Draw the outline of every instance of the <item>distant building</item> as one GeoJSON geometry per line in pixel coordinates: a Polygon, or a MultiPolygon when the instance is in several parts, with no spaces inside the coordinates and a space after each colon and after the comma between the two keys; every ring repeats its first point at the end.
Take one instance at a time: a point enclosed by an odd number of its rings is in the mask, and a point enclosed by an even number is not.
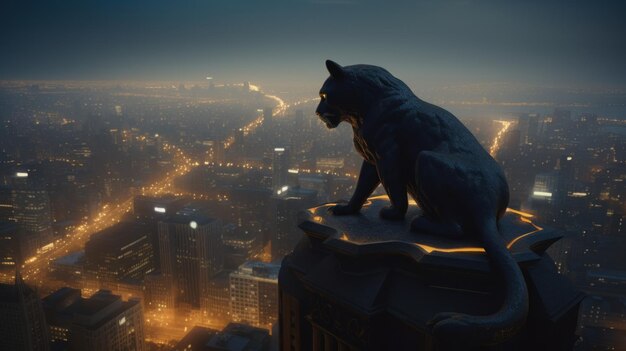
{"type": "Polygon", "coordinates": [[[273,324],[277,321],[278,315],[278,277],[279,265],[259,262],[253,262],[249,261],[240,266],[238,270],[230,273],[230,291],[232,320],[271,330],[273,324]]]}
{"type": "Polygon", "coordinates": [[[230,323],[225,329],[220,332],[201,327],[195,327],[181,340],[176,345],[173,350],[176,351],[268,351],[270,344],[270,337],[267,330],[246,325],[234,323],[230,323]]]}
{"type": "Polygon", "coordinates": [[[303,174],[298,177],[298,183],[301,188],[306,189],[313,190],[317,192],[317,203],[323,203],[328,202],[337,199],[330,199],[329,194],[330,187],[329,186],[331,176],[324,174],[303,174]]]}
{"type": "Polygon", "coordinates": [[[52,241],[51,211],[49,193],[42,189],[34,189],[27,187],[21,187],[13,190],[13,206],[14,216],[21,229],[23,251],[24,257],[29,257],[34,254],[52,241]]]}
{"type": "Polygon", "coordinates": [[[0,270],[4,271],[9,270],[15,270],[15,266],[21,261],[19,240],[18,225],[14,222],[4,222],[0,221],[0,270]]]}
{"type": "Polygon", "coordinates": [[[84,260],[85,256],[84,251],[77,251],[61,257],[51,262],[49,266],[49,272],[53,278],[64,281],[68,283],[74,283],[77,281],[81,280],[84,272],[84,260]]]}
{"type": "Polygon", "coordinates": [[[175,296],[174,281],[172,276],[167,276],[160,273],[151,273],[144,278],[144,282],[145,290],[144,295],[146,308],[152,310],[162,310],[173,309],[175,306],[175,296]]]}
{"type": "Polygon", "coordinates": [[[142,281],[145,275],[153,271],[154,252],[149,236],[149,231],[146,225],[129,222],[121,222],[99,232],[93,235],[85,245],[85,263],[84,267],[85,279],[100,282],[99,287],[109,288],[119,282],[131,280],[142,281]]]}
{"type": "Polygon", "coordinates": [[[135,298],[124,302],[120,296],[111,294],[108,290],[101,290],[87,299],[81,297],[78,289],[62,288],[43,299],[44,308],[56,343],[66,342],[70,350],[75,351],[87,350],[92,351],[127,350],[141,351],[146,349],[144,341],[145,336],[142,307],[140,301],[135,298]]]}
{"type": "Polygon", "coordinates": [[[518,117],[518,128],[520,132],[520,145],[530,145],[536,143],[537,139],[538,131],[539,115],[535,113],[530,114],[525,112],[518,117]]]}
{"type": "Polygon", "coordinates": [[[297,227],[297,216],[298,212],[313,206],[317,203],[317,192],[314,190],[298,188],[286,188],[279,194],[273,196],[276,221],[271,246],[273,260],[278,260],[292,251],[294,247],[302,236],[301,232],[297,227]]]}
{"type": "Polygon", "coordinates": [[[224,231],[223,241],[225,250],[225,269],[235,269],[251,257],[260,251],[261,247],[260,243],[261,241],[260,235],[264,233],[255,232],[255,228],[243,229],[246,227],[238,228],[232,224],[228,226],[229,230],[224,231]]]}
{"type": "Polygon", "coordinates": [[[50,339],[46,322],[40,299],[35,291],[24,283],[19,273],[16,273],[15,284],[0,284],[0,312],[1,316],[0,329],[0,350],[25,351],[30,351],[49,350],[50,346],[50,339]]]}
{"type": "Polygon", "coordinates": [[[172,351],[207,351],[207,344],[211,338],[219,332],[216,330],[210,329],[205,327],[195,326],[175,345],[172,351]]]}
{"type": "Polygon", "coordinates": [[[270,208],[272,194],[271,190],[260,186],[254,187],[239,187],[233,187],[230,191],[230,195],[232,219],[236,226],[256,236],[258,240],[255,245],[261,246],[267,244],[270,240],[270,229],[269,225],[272,220],[270,208]]]}
{"type": "Polygon", "coordinates": [[[137,220],[143,220],[147,219],[152,220],[159,220],[167,217],[167,216],[175,213],[184,206],[186,199],[172,195],[158,196],[159,197],[151,196],[144,196],[142,195],[133,197],[133,213],[137,220]]]}
{"type": "Polygon", "coordinates": [[[15,221],[13,210],[12,189],[6,186],[0,185],[0,221],[15,221]]]}
{"type": "Polygon", "coordinates": [[[222,271],[210,279],[208,283],[207,293],[203,297],[206,301],[203,309],[207,311],[207,318],[211,321],[216,322],[231,321],[231,313],[230,302],[231,298],[230,293],[230,277],[231,271],[222,271]]]}
{"type": "Polygon", "coordinates": [[[178,213],[158,223],[158,233],[160,254],[161,272],[166,280],[170,280],[174,284],[176,304],[185,304],[193,308],[201,308],[201,297],[206,292],[208,281],[212,276],[222,270],[223,263],[222,225],[219,220],[211,218],[190,209],[183,209],[178,213]]]}
{"type": "Polygon", "coordinates": [[[274,192],[280,192],[283,187],[288,185],[289,152],[287,148],[283,147],[275,147],[273,152],[272,163],[272,170],[273,174],[272,181],[272,187],[274,192]]]}

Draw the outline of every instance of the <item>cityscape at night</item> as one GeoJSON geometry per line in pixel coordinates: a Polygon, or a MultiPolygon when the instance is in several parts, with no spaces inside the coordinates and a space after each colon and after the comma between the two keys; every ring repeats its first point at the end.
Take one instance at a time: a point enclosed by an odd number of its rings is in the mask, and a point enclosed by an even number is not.
{"type": "MultiPolygon", "coordinates": [[[[455,272],[460,283],[405,283],[415,275],[431,275],[457,254],[470,261],[487,251],[478,245],[442,246],[416,236],[411,245],[433,261],[431,268],[407,269],[403,259],[367,252],[368,242],[393,226],[370,219],[368,210],[389,201],[387,186],[377,186],[358,219],[331,215],[330,206],[352,199],[363,162],[354,129],[345,122],[333,130],[316,110],[327,97],[320,88],[329,75],[326,58],[347,65],[378,64],[405,82],[419,98],[451,111],[504,170],[510,195],[501,230],[520,232],[506,245],[523,268],[532,307],[521,339],[544,333],[568,341],[572,350],[626,350],[626,52],[624,6],[617,2],[555,2],[403,1],[393,5],[369,0],[269,2],[235,1],[130,4],[96,1],[90,5],[72,1],[62,4],[11,1],[1,6],[0,64],[0,314],[0,350],[146,351],[285,350],[353,350],[402,349],[378,343],[377,333],[426,342],[413,314],[394,312],[392,303],[412,294],[381,287],[445,288],[468,296],[487,294],[462,284],[479,273],[455,272]],[[540,232],[548,239],[526,244],[524,237],[540,232]],[[373,322],[381,309],[395,322],[373,322]],[[362,254],[372,261],[351,261],[362,254]],[[337,245],[337,253],[319,247],[337,245]],[[512,249],[518,241],[530,248],[512,249]],[[368,322],[354,316],[361,310],[368,322]],[[561,329],[570,322],[571,335],[561,329]],[[396,329],[396,318],[407,325],[396,329]]],[[[448,295],[420,291],[414,295],[436,299],[411,302],[406,311],[435,309],[448,295]]],[[[390,245],[406,238],[399,235],[379,240],[390,245]]],[[[443,350],[432,346],[411,349],[443,350]]]]}

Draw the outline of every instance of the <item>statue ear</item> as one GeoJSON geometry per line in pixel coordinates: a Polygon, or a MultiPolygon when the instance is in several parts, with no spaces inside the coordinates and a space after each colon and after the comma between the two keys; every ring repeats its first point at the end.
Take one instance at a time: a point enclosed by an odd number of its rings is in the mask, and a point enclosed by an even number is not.
{"type": "Polygon", "coordinates": [[[345,76],[345,72],[342,66],[331,60],[326,60],[326,65],[327,69],[332,77],[335,78],[339,79],[344,77],[345,76]]]}

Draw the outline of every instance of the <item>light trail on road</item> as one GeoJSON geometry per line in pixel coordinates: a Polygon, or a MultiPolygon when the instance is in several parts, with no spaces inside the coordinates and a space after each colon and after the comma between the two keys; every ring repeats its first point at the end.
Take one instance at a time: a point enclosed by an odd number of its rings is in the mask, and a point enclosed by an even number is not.
{"type": "Polygon", "coordinates": [[[497,133],[491,146],[489,152],[493,158],[495,156],[501,146],[503,137],[508,130],[512,124],[514,122],[502,120],[494,120],[494,122],[502,124],[500,129],[497,133]]]}
{"type": "MultiPolygon", "coordinates": [[[[81,224],[71,233],[62,238],[55,241],[53,247],[27,259],[21,267],[21,272],[25,281],[39,287],[43,286],[49,263],[54,260],[75,251],[83,249],[85,244],[92,235],[121,221],[124,215],[132,210],[133,200],[132,196],[116,204],[104,204],[100,211],[92,220],[81,224]]],[[[166,173],[165,177],[141,189],[141,194],[153,196],[165,194],[171,189],[174,179],[187,173],[195,166],[192,160],[184,154],[181,149],[166,143],[162,150],[173,154],[176,165],[172,171],[166,173]]]]}

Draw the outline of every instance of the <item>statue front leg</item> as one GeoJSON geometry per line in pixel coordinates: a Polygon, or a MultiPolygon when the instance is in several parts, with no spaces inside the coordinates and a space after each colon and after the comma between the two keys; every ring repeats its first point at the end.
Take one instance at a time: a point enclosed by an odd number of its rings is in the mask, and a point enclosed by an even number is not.
{"type": "Polygon", "coordinates": [[[408,201],[406,181],[406,174],[403,173],[402,168],[399,163],[400,161],[397,156],[397,147],[391,147],[384,148],[385,152],[378,161],[377,169],[382,183],[390,199],[391,205],[382,209],[380,213],[381,218],[389,220],[402,220],[407,212],[408,206],[408,201]]]}
{"type": "Polygon", "coordinates": [[[358,213],[367,199],[380,184],[380,179],[375,166],[367,161],[363,161],[360,172],[355,191],[352,196],[351,200],[345,205],[335,205],[329,209],[334,215],[349,215],[358,213]]]}

